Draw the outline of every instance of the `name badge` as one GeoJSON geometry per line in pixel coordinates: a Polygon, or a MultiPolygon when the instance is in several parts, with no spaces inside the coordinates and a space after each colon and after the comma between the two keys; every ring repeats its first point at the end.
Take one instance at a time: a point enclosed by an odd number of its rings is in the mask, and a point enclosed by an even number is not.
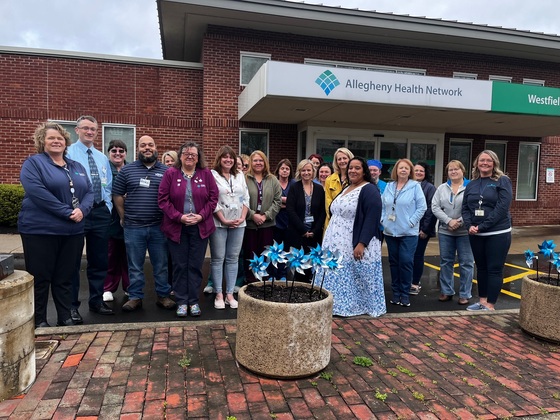
{"type": "Polygon", "coordinates": [[[475,211],[475,216],[478,217],[484,217],[484,210],[482,209],[478,209],[476,210],[475,211]]]}
{"type": "Polygon", "coordinates": [[[145,178],[141,178],[139,184],[140,187],[149,188],[150,184],[150,180],[145,178]]]}
{"type": "Polygon", "coordinates": [[[304,222],[306,224],[312,224],[314,221],[314,217],[311,215],[305,217],[304,222]]]}
{"type": "Polygon", "coordinates": [[[393,223],[396,219],[396,215],[394,214],[392,214],[388,216],[388,220],[391,221],[393,221],[393,223]]]}

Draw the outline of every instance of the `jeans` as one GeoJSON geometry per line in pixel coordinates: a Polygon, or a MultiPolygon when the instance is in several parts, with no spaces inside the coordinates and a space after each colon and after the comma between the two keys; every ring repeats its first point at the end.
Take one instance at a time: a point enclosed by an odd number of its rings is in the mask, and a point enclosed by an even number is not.
{"type": "Polygon", "coordinates": [[[416,249],[414,256],[413,271],[413,277],[412,284],[419,285],[424,269],[424,259],[426,248],[430,239],[429,236],[423,239],[418,236],[418,241],[416,249]]]}
{"type": "Polygon", "coordinates": [[[413,259],[418,240],[418,236],[408,236],[396,237],[385,235],[385,239],[387,244],[392,283],[391,281],[391,285],[393,297],[393,302],[409,303],[409,293],[412,282],[413,268],[413,259]]]}
{"type": "Polygon", "coordinates": [[[124,238],[126,247],[129,271],[130,286],[128,287],[129,299],[143,299],[144,295],[145,278],[144,273],[144,266],[146,255],[146,251],[148,251],[153,270],[156,294],[160,297],[168,297],[171,291],[167,278],[168,274],[167,269],[168,260],[167,255],[167,239],[160,229],[159,225],[145,227],[124,227],[124,238]]]}
{"type": "Polygon", "coordinates": [[[454,266],[456,253],[459,263],[460,279],[459,298],[470,299],[472,296],[471,292],[474,267],[474,259],[468,235],[458,236],[443,234],[439,234],[440,266],[440,274],[441,294],[450,296],[455,294],[454,285],[454,266]]]}
{"type": "MultiPolygon", "coordinates": [[[[90,213],[85,219],[85,237],[87,264],[87,276],[89,288],[89,306],[96,308],[103,304],[102,296],[104,291],[104,282],[107,274],[108,266],[108,251],[109,229],[112,218],[111,214],[106,205],[92,209],[90,213]]],[[[80,305],[79,297],[80,281],[80,269],[79,264],[72,280],[72,307],[77,309],[80,305]]]]}
{"type": "Polygon", "coordinates": [[[470,243],[477,269],[477,278],[479,297],[486,298],[489,303],[495,304],[497,300],[503,284],[503,270],[506,259],[511,243],[511,232],[507,232],[502,234],[486,236],[469,235],[470,243]]]}
{"type": "Polygon", "coordinates": [[[168,240],[168,244],[173,264],[173,290],[175,295],[177,305],[193,305],[199,303],[199,292],[202,280],[202,268],[208,243],[208,238],[201,239],[198,225],[191,226],[183,226],[181,231],[180,242],[178,243],[168,240]]]}
{"type": "Polygon", "coordinates": [[[210,237],[211,263],[211,269],[214,288],[217,293],[222,293],[222,286],[224,274],[224,260],[225,262],[226,293],[232,294],[235,286],[238,270],[238,266],[239,256],[243,242],[245,228],[243,227],[233,229],[218,227],[210,237]]]}

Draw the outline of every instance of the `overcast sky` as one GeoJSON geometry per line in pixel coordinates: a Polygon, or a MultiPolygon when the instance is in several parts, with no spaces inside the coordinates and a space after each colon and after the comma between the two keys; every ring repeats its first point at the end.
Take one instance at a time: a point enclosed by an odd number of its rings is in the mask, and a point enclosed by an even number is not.
{"type": "MultiPolygon", "coordinates": [[[[0,46],[9,46],[63,50],[152,58],[162,58],[160,34],[155,0],[0,0],[0,46]]],[[[453,0],[320,0],[307,3],[353,8],[452,20],[555,34],[560,34],[560,0],[472,0],[464,2],[453,0]]]]}

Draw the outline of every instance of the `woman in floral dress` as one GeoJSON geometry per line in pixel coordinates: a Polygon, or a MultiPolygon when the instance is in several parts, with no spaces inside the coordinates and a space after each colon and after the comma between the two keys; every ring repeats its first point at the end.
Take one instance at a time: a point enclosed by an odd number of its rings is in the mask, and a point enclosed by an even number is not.
{"type": "Polygon", "coordinates": [[[334,271],[320,268],[315,281],[321,282],[325,270],[324,288],[330,291],[334,296],[333,315],[346,317],[364,314],[376,317],[386,314],[386,310],[381,259],[380,225],[381,211],[381,199],[379,191],[371,182],[371,178],[366,161],[361,158],[352,158],[348,164],[349,185],[335,198],[330,208],[332,214],[323,242],[323,249],[340,254],[342,267],[334,271]]]}

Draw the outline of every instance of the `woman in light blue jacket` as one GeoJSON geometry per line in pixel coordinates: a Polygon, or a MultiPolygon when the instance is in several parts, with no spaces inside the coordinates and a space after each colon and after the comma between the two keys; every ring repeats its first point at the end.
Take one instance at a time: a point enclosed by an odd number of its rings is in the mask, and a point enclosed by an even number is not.
{"type": "Polygon", "coordinates": [[[387,244],[392,281],[391,285],[393,296],[389,303],[397,305],[410,306],[409,293],[412,282],[413,266],[413,259],[418,239],[419,229],[418,223],[427,209],[426,200],[420,185],[414,178],[413,165],[409,159],[399,159],[394,166],[391,175],[393,182],[388,183],[382,196],[382,224],[384,228],[384,234],[387,244]]]}

